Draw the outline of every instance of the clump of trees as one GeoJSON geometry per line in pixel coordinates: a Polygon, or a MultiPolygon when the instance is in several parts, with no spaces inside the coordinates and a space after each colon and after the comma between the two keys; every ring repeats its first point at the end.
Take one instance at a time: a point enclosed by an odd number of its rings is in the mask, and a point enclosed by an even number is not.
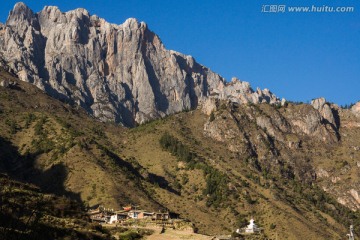
{"type": "Polygon", "coordinates": [[[205,171],[206,177],[206,188],[205,188],[203,193],[208,197],[206,204],[208,206],[220,207],[221,203],[225,202],[228,195],[228,187],[227,189],[228,180],[225,176],[216,169],[212,168],[207,168],[209,169],[205,171]]]}
{"type": "Polygon", "coordinates": [[[29,128],[32,123],[36,120],[36,115],[32,113],[28,113],[24,118],[25,124],[25,128],[29,128]]]}
{"type": "Polygon", "coordinates": [[[355,104],[353,103],[349,103],[351,104],[346,104],[341,106],[341,108],[345,109],[349,109],[353,107],[355,104]]]}
{"type": "Polygon", "coordinates": [[[17,121],[15,121],[11,119],[7,119],[6,118],[5,123],[7,126],[9,130],[10,134],[14,134],[18,131],[19,127],[16,122],[17,121]]]}
{"type": "Polygon", "coordinates": [[[165,132],[160,139],[160,143],[162,148],[168,151],[178,158],[181,162],[182,161],[189,163],[195,160],[195,154],[192,153],[188,147],[184,145],[177,139],[167,132],[165,132]]]}
{"type": "Polygon", "coordinates": [[[202,170],[205,176],[206,180],[206,186],[202,193],[207,197],[207,206],[211,206],[218,207],[225,202],[228,195],[228,189],[227,185],[229,181],[227,177],[218,170],[207,164],[205,160],[197,156],[197,154],[192,152],[189,148],[176,138],[167,132],[165,132],[160,139],[160,144],[163,149],[171,153],[177,157],[178,161],[182,161],[186,162],[189,169],[198,169],[202,170]]]}
{"type": "Polygon", "coordinates": [[[55,147],[55,143],[50,139],[48,137],[48,132],[44,127],[48,120],[46,116],[42,116],[36,123],[34,127],[34,131],[36,138],[33,139],[31,143],[35,154],[39,154],[46,153],[50,152],[55,147]]]}

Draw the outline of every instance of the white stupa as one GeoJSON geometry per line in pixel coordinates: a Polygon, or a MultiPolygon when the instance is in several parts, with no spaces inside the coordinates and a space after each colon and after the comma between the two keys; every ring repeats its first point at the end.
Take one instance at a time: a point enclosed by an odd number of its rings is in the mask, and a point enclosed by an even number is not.
{"type": "Polygon", "coordinates": [[[245,233],[255,233],[260,231],[260,230],[256,224],[255,223],[253,218],[252,220],[251,218],[250,223],[245,229],[245,233]]]}
{"type": "Polygon", "coordinates": [[[254,219],[252,219],[251,218],[250,223],[247,227],[240,230],[241,229],[237,229],[236,232],[239,233],[244,232],[249,234],[256,233],[257,233],[261,231],[261,227],[260,229],[255,223],[254,219]]]}
{"type": "Polygon", "coordinates": [[[353,225],[350,225],[350,234],[347,234],[347,235],[349,239],[350,240],[354,240],[355,238],[354,239],[353,229],[353,225]]]}

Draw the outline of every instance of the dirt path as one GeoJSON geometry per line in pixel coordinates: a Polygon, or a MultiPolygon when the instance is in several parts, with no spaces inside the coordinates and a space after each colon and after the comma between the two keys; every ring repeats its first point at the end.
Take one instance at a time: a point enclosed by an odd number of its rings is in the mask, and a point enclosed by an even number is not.
{"type": "Polygon", "coordinates": [[[165,230],[165,232],[163,233],[161,233],[161,229],[152,229],[155,230],[155,233],[145,238],[147,240],[170,240],[168,239],[175,240],[210,240],[213,238],[212,237],[204,235],[198,234],[193,233],[189,231],[184,231],[169,229],[165,230]]]}

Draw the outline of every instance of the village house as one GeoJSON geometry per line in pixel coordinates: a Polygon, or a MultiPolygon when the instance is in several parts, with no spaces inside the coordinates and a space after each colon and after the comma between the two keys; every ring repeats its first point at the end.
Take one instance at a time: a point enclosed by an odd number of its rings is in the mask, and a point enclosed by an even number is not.
{"type": "Polygon", "coordinates": [[[151,217],[155,214],[152,212],[144,212],[146,211],[139,213],[138,218],[141,219],[145,219],[150,218],[148,219],[153,218],[151,217]]]}
{"type": "Polygon", "coordinates": [[[142,210],[130,210],[128,214],[129,217],[133,219],[139,219],[152,218],[154,214],[153,212],[149,212],[142,210]]]}
{"type": "Polygon", "coordinates": [[[128,213],[129,218],[136,219],[138,219],[138,217],[141,212],[141,210],[130,210],[128,213]]]}
{"type": "Polygon", "coordinates": [[[94,209],[90,209],[87,214],[93,222],[113,224],[119,223],[127,220],[128,219],[148,219],[154,221],[166,221],[170,220],[170,217],[169,212],[150,212],[143,210],[134,210],[129,207],[124,208],[124,210],[116,211],[112,209],[107,209],[102,206],[97,207],[99,208],[94,209]]]}
{"type": "Polygon", "coordinates": [[[110,219],[108,223],[110,224],[114,224],[125,220],[128,219],[128,213],[123,211],[119,212],[115,212],[115,214],[111,215],[110,219]]]}
{"type": "Polygon", "coordinates": [[[110,221],[111,217],[112,214],[113,216],[113,210],[111,209],[107,209],[102,206],[100,206],[95,209],[90,209],[87,213],[87,214],[93,222],[106,223],[110,221]]]}
{"type": "Polygon", "coordinates": [[[162,213],[164,212],[157,212],[159,213],[154,213],[152,217],[152,220],[160,220],[165,221],[170,219],[170,216],[168,212],[162,213]]]}

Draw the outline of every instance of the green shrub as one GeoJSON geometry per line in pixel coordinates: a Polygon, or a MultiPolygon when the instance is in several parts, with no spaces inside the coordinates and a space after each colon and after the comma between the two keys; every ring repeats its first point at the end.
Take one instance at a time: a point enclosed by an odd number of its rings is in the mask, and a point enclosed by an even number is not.
{"type": "Polygon", "coordinates": [[[127,232],[121,235],[119,239],[122,240],[135,240],[140,239],[143,237],[138,233],[134,232],[130,231],[132,232],[127,232]]]}
{"type": "Polygon", "coordinates": [[[94,134],[101,138],[106,138],[106,135],[104,131],[101,127],[97,126],[93,127],[92,126],[91,130],[94,134]]]}
{"type": "Polygon", "coordinates": [[[41,136],[46,135],[46,131],[45,133],[43,126],[44,128],[45,123],[47,122],[47,118],[46,116],[42,116],[35,125],[34,127],[35,135],[41,136]]]}
{"type": "Polygon", "coordinates": [[[19,129],[19,127],[15,121],[11,119],[7,119],[6,118],[5,123],[9,128],[9,132],[12,134],[15,134],[19,129]]]}
{"type": "Polygon", "coordinates": [[[210,115],[209,121],[211,122],[215,120],[215,115],[213,111],[212,111],[210,115]]]}
{"type": "Polygon", "coordinates": [[[32,113],[28,113],[25,117],[24,119],[25,121],[25,128],[28,128],[31,124],[33,122],[36,120],[36,115],[32,113]]]}
{"type": "Polygon", "coordinates": [[[270,225],[270,229],[272,230],[276,228],[276,224],[272,223],[270,225]]]}

